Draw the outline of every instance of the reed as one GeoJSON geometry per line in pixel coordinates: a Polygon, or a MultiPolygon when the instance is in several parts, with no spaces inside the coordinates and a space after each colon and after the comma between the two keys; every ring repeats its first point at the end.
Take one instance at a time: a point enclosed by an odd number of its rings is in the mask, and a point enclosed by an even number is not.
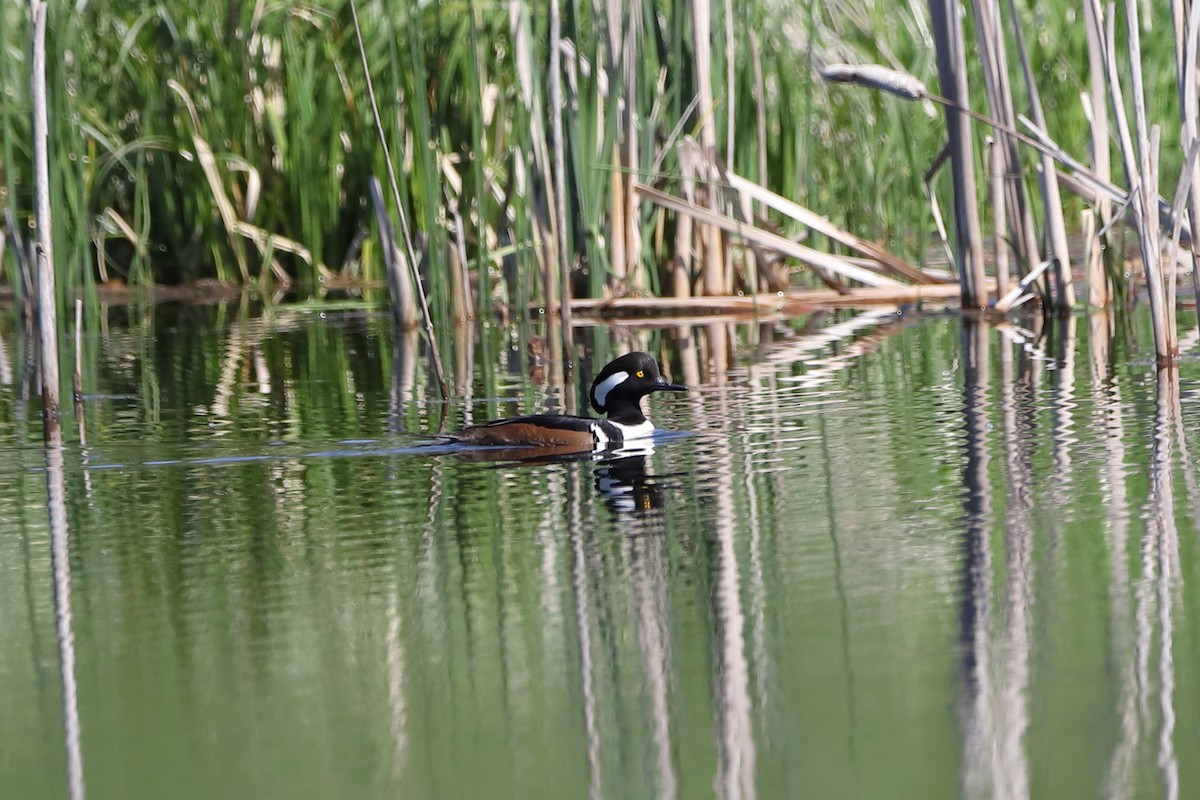
{"type": "MultiPolygon", "coordinates": [[[[1172,7],[1176,38],[1177,58],[1179,63],[1178,76],[1183,129],[1181,147],[1191,155],[1200,142],[1200,122],[1197,118],[1200,113],[1200,88],[1195,78],[1200,48],[1200,16],[1189,3],[1187,16],[1180,13],[1180,4],[1174,3],[1172,7]]],[[[1191,168],[1186,165],[1180,183],[1188,183],[1187,208],[1190,220],[1200,220],[1200,167],[1193,161],[1191,168]]],[[[1196,315],[1200,322],[1200,255],[1193,246],[1191,253],[1193,293],[1196,298],[1196,315]]]]}
{"type": "MultiPolygon", "coordinates": [[[[975,0],[972,4],[978,48],[982,58],[985,95],[992,115],[1004,128],[997,130],[993,164],[993,179],[998,185],[993,190],[993,222],[996,232],[995,260],[998,280],[1007,264],[1008,241],[1020,262],[1022,274],[1040,259],[1036,230],[1025,194],[1022,162],[1017,148],[1018,140],[1010,131],[1016,129],[1016,115],[1007,64],[1008,60],[998,0],[975,0]]],[[[1007,284],[1007,275],[1001,283],[1007,284]]]]}
{"type": "Polygon", "coordinates": [[[987,296],[982,291],[984,263],[976,192],[974,150],[969,118],[960,110],[969,106],[963,30],[959,0],[930,0],[929,7],[937,59],[938,75],[943,94],[949,101],[945,114],[955,213],[956,253],[960,274],[963,306],[979,308],[987,304],[987,296]]]}
{"type": "MultiPolygon", "coordinates": [[[[572,260],[568,254],[569,231],[566,210],[567,179],[565,161],[561,146],[555,148],[554,167],[554,213],[556,240],[556,276],[552,268],[546,272],[546,303],[559,311],[561,326],[560,336],[568,359],[573,363],[573,334],[571,324],[571,268],[572,260]],[[558,297],[554,295],[554,282],[551,278],[557,279],[558,297]]],[[[551,68],[549,81],[551,124],[556,144],[563,143],[561,75],[561,17],[560,0],[551,0],[550,24],[551,68]]]]}
{"type": "MultiPolygon", "coordinates": [[[[1040,169],[1037,173],[1049,246],[1054,262],[1054,290],[1053,305],[1059,312],[1067,312],[1074,304],[1074,293],[1072,281],[1071,256],[1068,244],[1057,170],[1052,156],[1043,152],[1040,159],[1040,169]]],[[[1027,93],[1030,116],[1034,125],[1044,130],[1047,124],[1038,87],[1020,25],[1015,25],[1013,30],[1027,93]]],[[[1011,18],[1017,19],[1017,9],[1013,0],[1009,0],[1008,5],[1011,18]]]]}
{"type": "Polygon", "coordinates": [[[42,0],[31,0],[32,36],[31,98],[33,111],[33,149],[37,224],[35,252],[37,296],[37,322],[44,436],[48,445],[61,444],[60,397],[57,310],[55,287],[55,266],[51,209],[48,102],[46,79],[46,28],[48,5],[42,0]]]}
{"type": "MultiPolygon", "coordinates": [[[[382,277],[384,248],[360,245],[374,224],[369,180],[395,168],[394,211],[412,224],[410,267],[418,269],[438,344],[451,347],[451,318],[502,312],[520,325],[582,297],[753,292],[767,285],[857,284],[762,243],[761,230],[837,260],[852,245],[762,199],[782,197],[859,241],[882,242],[905,265],[920,261],[935,222],[912,201],[946,131],[873,94],[830,92],[815,76],[833,61],[884,62],[927,82],[938,72],[926,43],[930,25],[919,5],[898,9],[870,0],[834,6],[691,1],[668,4],[558,2],[555,28],[527,2],[394,5],[379,1],[220,5],[142,0],[120,5],[101,0],[71,12],[50,8],[50,180],[55,191],[64,293],[98,280],[176,283],[208,278],[309,291],[352,262],[369,278],[382,277]],[[644,185],[708,210],[710,219],[647,202],[635,188],[644,185]],[[695,165],[677,144],[691,135],[705,156],[695,165]],[[368,103],[368,78],[379,96],[378,125],[368,103]],[[755,177],[750,187],[727,185],[726,175],[755,177]]],[[[960,94],[946,117],[958,126],[971,107],[986,102],[997,125],[1007,240],[1023,270],[1036,261],[1037,227],[1058,203],[1048,190],[1035,216],[1028,168],[1049,153],[1064,187],[1102,205],[1130,194],[1107,178],[1099,145],[1085,174],[1067,164],[1091,142],[1103,141],[1093,67],[1090,111],[1079,104],[1073,83],[1041,81],[1043,71],[1069,69],[1085,41],[1058,4],[1043,10],[1043,35],[1029,41],[1026,59],[1039,83],[1013,81],[998,31],[1009,30],[996,0],[980,1],[969,23],[976,47],[957,28],[957,14],[943,14],[934,29],[952,37],[944,84],[960,94]],[[1036,88],[1046,112],[1021,134],[1013,104],[1036,88]],[[985,66],[982,82],[966,80],[977,49],[985,66]],[[1042,148],[1032,159],[1015,147],[1032,139],[1042,148]]],[[[34,208],[27,63],[5,58],[0,68],[5,103],[0,108],[0,203],[23,230],[34,208]]],[[[0,10],[0,44],[23,53],[29,21],[11,4],[0,10]]],[[[1171,126],[1164,125],[1160,174],[1173,179],[1183,162],[1171,126]]],[[[959,172],[968,172],[978,128],[963,125],[954,138],[959,172]]],[[[21,285],[21,248],[9,228],[3,258],[10,285],[21,285]]],[[[965,252],[979,265],[978,228],[960,208],[965,252]]],[[[1179,117],[1158,92],[1146,112],[1155,123],[1179,117]]],[[[1174,79],[1181,66],[1155,64],[1146,84],[1174,79]]],[[[1146,34],[1145,51],[1163,46],[1172,35],[1160,27],[1146,34]]],[[[966,186],[962,203],[978,199],[966,186]]]]}
{"type": "MultiPolygon", "coordinates": [[[[1082,106],[1090,128],[1090,153],[1092,169],[1101,180],[1111,181],[1110,129],[1106,86],[1103,30],[1098,17],[1099,5],[1090,1],[1083,3],[1085,33],[1088,57],[1088,92],[1081,95],[1082,106]]],[[[1112,293],[1107,276],[1103,276],[1104,266],[1102,254],[1106,246],[1114,242],[1110,234],[1100,235],[1099,231],[1108,229],[1113,217],[1112,200],[1106,197],[1098,197],[1094,203],[1099,222],[1084,223],[1086,231],[1090,227],[1094,234],[1086,237],[1086,245],[1090,250],[1090,257],[1085,260],[1085,268],[1088,272],[1089,304],[1096,306],[1105,306],[1112,302],[1112,293]]]]}
{"type": "Polygon", "coordinates": [[[366,83],[366,89],[385,162],[390,186],[399,217],[408,255],[407,264],[413,276],[411,289],[405,288],[405,278],[401,277],[391,230],[383,204],[379,199],[380,192],[376,183],[371,182],[372,202],[384,240],[384,251],[392,256],[388,261],[388,271],[393,292],[393,305],[396,309],[397,323],[403,327],[413,317],[409,308],[414,293],[419,302],[428,343],[430,347],[437,380],[443,400],[449,400],[449,392],[427,299],[417,271],[415,254],[395,172],[370,75],[370,65],[362,37],[355,0],[349,0],[355,34],[366,83]]]}

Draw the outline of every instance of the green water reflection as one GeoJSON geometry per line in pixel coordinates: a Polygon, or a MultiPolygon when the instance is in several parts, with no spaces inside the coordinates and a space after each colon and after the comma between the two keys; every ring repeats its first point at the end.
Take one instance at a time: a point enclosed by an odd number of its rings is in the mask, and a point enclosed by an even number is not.
{"type": "MultiPolygon", "coordinates": [[[[1197,791],[1200,714],[1198,567],[1200,366],[1185,362],[1175,384],[1162,383],[1128,334],[1109,341],[1085,318],[1043,332],[962,326],[956,318],[910,319],[885,311],[748,327],[720,324],[649,331],[586,329],[579,336],[594,354],[577,372],[582,385],[610,354],[636,347],[663,355],[670,376],[694,386],[688,396],[651,398],[651,417],[671,435],[641,455],[527,464],[479,461],[428,442],[440,412],[418,343],[394,338],[382,314],[158,307],[141,317],[115,310],[85,338],[85,440],[64,452],[72,632],[83,783],[90,798],[439,797],[1186,797],[1197,791]]],[[[63,797],[69,788],[45,463],[22,338],[4,322],[0,378],[0,674],[0,784],[11,798],[63,797]]],[[[570,404],[569,392],[532,381],[526,352],[502,329],[457,347],[451,424],[570,404]]]]}

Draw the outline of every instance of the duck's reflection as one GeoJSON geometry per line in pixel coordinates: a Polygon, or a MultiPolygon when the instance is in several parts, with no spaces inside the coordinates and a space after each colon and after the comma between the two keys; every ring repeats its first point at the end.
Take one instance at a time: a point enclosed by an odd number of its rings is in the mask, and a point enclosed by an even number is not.
{"type": "Polygon", "coordinates": [[[653,440],[640,440],[625,444],[606,453],[594,470],[594,486],[613,513],[643,515],[662,509],[665,504],[664,486],[649,468],[649,457],[654,451],[653,440]]]}
{"type": "Polygon", "coordinates": [[[467,461],[491,462],[501,465],[541,466],[582,461],[594,461],[593,476],[595,489],[613,512],[619,515],[645,515],[660,511],[665,506],[668,474],[657,475],[652,471],[649,458],[655,451],[655,439],[640,439],[604,448],[582,449],[576,446],[566,445],[550,447],[503,447],[457,448],[453,451],[457,457],[467,461]]]}

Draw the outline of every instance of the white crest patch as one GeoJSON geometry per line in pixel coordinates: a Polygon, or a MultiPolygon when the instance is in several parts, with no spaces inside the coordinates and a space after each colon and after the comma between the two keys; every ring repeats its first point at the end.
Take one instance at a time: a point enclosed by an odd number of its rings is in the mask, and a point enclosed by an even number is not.
{"type": "Polygon", "coordinates": [[[623,371],[615,373],[596,385],[593,389],[593,396],[596,406],[602,409],[606,407],[606,400],[609,393],[615,388],[629,378],[629,373],[623,371]]]}

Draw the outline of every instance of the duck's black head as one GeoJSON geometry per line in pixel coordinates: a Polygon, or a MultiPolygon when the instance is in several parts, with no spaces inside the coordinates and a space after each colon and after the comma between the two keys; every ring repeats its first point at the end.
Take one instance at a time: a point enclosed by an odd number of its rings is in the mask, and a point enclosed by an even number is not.
{"type": "Polygon", "coordinates": [[[687,391],[687,386],[671,383],[661,374],[658,363],[654,358],[643,352],[632,352],[616,359],[604,367],[593,381],[590,391],[591,405],[597,412],[607,414],[610,421],[626,425],[635,425],[646,421],[639,402],[643,397],[655,391],[687,391]]]}

